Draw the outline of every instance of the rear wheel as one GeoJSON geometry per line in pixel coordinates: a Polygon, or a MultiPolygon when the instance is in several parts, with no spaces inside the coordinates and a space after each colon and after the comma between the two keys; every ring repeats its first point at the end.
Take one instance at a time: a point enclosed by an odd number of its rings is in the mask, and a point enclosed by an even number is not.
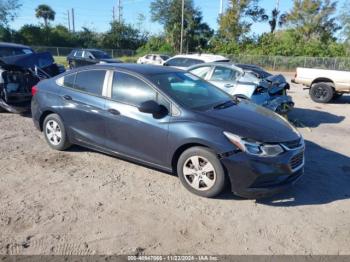
{"type": "Polygon", "coordinates": [[[62,120],[59,115],[55,114],[49,114],[45,119],[43,125],[43,132],[46,140],[50,147],[56,150],[62,151],[70,147],[71,145],[67,137],[66,131],[62,120]]]}
{"type": "Polygon", "coordinates": [[[331,83],[317,83],[313,85],[312,86],[310,90],[310,96],[313,101],[319,103],[327,103],[333,98],[334,92],[333,85],[332,87],[331,83]]]}
{"type": "Polygon", "coordinates": [[[223,190],[225,186],[225,173],[222,165],[214,152],[204,147],[194,147],[183,152],[178,161],[177,166],[177,172],[181,182],[189,191],[197,195],[204,197],[214,197],[220,194],[223,190]]]}

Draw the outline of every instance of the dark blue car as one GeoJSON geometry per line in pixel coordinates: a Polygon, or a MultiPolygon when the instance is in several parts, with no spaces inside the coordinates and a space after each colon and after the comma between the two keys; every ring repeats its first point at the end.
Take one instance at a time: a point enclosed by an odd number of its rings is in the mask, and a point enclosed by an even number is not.
{"type": "Polygon", "coordinates": [[[304,158],[304,141],[300,134],[284,119],[271,111],[243,99],[233,98],[209,83],[189,73],[174,68],[131,64],[106,64],[79,68],[40,83],[33,89],[32,112],[34,122],[37,128],[42,131],[50,147],[57,150],[65,150],[73,143],[147,165],[168,172],[176,173],[185,187],[193,193],[206,197],[216,197],[228,183],[236,195],[251,198],[262,197],[282,190],[296,181],[303,174],[304,158]]]}

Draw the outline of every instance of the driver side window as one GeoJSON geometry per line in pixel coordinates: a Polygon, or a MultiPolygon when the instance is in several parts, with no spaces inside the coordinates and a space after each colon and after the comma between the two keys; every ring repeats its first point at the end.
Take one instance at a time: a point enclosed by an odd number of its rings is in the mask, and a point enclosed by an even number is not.
{"type": "Polygon", "coordinates": [[[226,67],[217,66],[214,70],[211,79],[213,81],[231,81],[235,80],[237,76],[236,71],[235,71],[232,69],[226,67]]]}
{"type": "Polygon", "coordinates": [[[156,101],[157,97],[156,91],[143,81],[138,78],[128,74],[119,72],[114,72],[113,78],[112,95],[112,99],[129,105],[138,106],[145,101],[152,100],[156,101]]]}

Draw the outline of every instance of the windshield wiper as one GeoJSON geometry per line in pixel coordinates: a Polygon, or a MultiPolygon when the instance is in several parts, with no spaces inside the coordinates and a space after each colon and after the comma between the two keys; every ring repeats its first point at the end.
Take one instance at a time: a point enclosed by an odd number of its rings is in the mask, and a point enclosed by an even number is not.
{"type": "Polygon", "coordinates": [[[235,105],[235,102],[231,100],[227,100],[229,101],[226,101],[217,105],[214,106],[213,109],[224,109],[232,106],[235,105]]]}

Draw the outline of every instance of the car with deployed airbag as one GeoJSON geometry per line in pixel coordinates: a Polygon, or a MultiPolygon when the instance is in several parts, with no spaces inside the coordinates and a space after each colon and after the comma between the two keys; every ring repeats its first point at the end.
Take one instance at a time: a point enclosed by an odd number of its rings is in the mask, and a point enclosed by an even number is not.
{"type": "Polygon", "coordinates": [[[192,74],[174,68],[133,64],[104,64],[75,69],[54,78],[43,81],[33,88],[32,115],[34,124],[43,134],[49,146],[56,150],[64,150],[75,144],[123,158],[167,172],[177,174],[184,187],[202,197],[214,197],[219,195],[228,184],[234,194],[249,198],[257,198],[280,192],[296,182],[303,175],[305,146],[301,134],[282,117],[272,111],[244,99],[229,95],[213,85],[192,74]]]}

